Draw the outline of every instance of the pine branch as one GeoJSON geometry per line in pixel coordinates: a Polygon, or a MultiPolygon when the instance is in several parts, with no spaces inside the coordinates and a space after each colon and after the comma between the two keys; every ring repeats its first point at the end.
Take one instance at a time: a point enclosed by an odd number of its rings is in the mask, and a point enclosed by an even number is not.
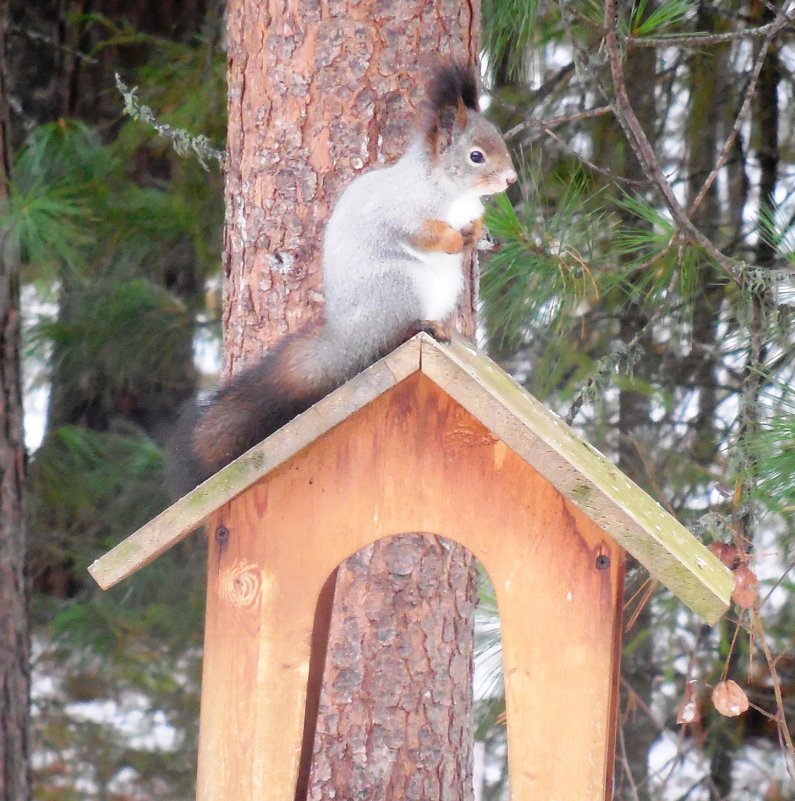
{"type": "Polygon", "coordinates": [[[743,372],[738,414],[739,426],[736,450],[736,459],[740,473],[736,482],[732,508],[735,525],[735,545],[744,552],[753,543],[756,506],[754,496],[759,476],[758,459],[753,450],[753,440],[760,428],[760,397],[767,373],[764,366],[767,350],[765,336],[768,326],[766,310],[771,280],[775,280],[764,267],[746,270],[745,283],[742,288],[748,305],[743,314],[749,335],[748,350],[743,372]]]}
{"type": "MultiPolygon", "coordinates": [[[[611,353],[599,360],[596,368],[587,381],[576,394],[564,419],[567,424],[572,425],[584,403],[594,397],[608,386],[612,373],[630,372],[642,356],[641,342],[643,338],[661,318],[666,307],[660,302],[628,343],[621,342],[611,353]]],[[[646,269],[668,252],[673,245],[673,239],[662,251],[640,266],[639,270],[646,269]]],[[[668,285],[666,295],[671,297],[678,276],[675,270],[668,285]]]]}
{"type": "Polygon", "coordinates": [[[152,109],[141,103],[135,95],[137,87],[130,89],[122,82],[118,73],[115,73],[116,87],[125,99],[124,112],[133,118],[149,125],[161,136],[171,142],[174,151],[180,156],[184,157],[194,153],[203,167],[207,171],[207,161],[213,159],[222,165],[226,156],[225,151],[218,150],[212,147],[208,138],[203,135],[193,135],[183,129],[158,122],[152,109]]]}

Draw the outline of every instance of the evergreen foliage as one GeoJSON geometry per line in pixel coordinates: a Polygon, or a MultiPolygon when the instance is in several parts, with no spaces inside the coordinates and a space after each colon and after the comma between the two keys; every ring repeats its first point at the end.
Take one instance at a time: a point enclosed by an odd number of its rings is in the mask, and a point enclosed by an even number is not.
{"type": "MultiPolygon", "coordinates": [[[[99,13],[62,19],[67,40],[81,40],[83,64],[100,77],[82,98],[93,110],[79,119],[56,116],[27,122],[15,159],[9,198],[1,212],[5,240],[21,262],[26,291],[24,352],[27,380],[50,388],[45,438],[32,456],[28,471],[27,504],[31,541],[29,567],[33,582],[35,771],[35,798],[105,798],[114,794],[177,799],[193,797],[204,584],[204,548],[198,536],[114,593],[100,594],[90,581],[85,568],[97,557],[160,511],[169,502],[164,489],[161,447],[174,416],[198,383],[192,355],[197,327],[217,329],[206,279],[217,274],[220,258],[222,199],[220,174],[181,159],[143,123],[123,119],[111,69],[126,60],[125,72],[142,83],[141,95],[174,127],[186,125],[221,143],[225,135],[225,90],[218,10],[212,8],[191,34],[170,40],[99,13]]],[[[37,18],[27,33],[45,35],[47,21],[37,18]]]]}

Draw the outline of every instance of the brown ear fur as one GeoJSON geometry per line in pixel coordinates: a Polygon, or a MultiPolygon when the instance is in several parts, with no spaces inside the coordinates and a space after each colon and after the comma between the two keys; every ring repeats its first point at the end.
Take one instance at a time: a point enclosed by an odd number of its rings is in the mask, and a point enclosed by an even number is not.
{"type": "Polygon", "coordinates": [[[467,109],[463,101],[459,98],[457,106],[456,117],[456,125],[458,129],[462,130],[466,127],[467,121],[467,109]]]}
{"type": "Polygon", "coordinates": [[[461,64],[454,63],[440,65],[436,68],[427,87],[427,95],[424,131],[428,152],[435,156],[443,152],[450,144],[456,131],[464,130],[467,123],[467,109],[478,111],[477,92],[477,83],[473,72],[461,64]]]}
{"type": "Polygon", "coordinates": [[[425,136],[429,152],[435,156],[444,152],[452,143],[455,133],[466,126],[466,110],[463,106],[459,109],[447,108],[442,110],[436,117],[426,122],[425,136]]]}
{"type": "Polygon", "coordinates": [[[425,124],[425,140],[428,153],[435,157],[439,155],[442,151],[440,137],[441,139],[441,133],[438,119],[426,119],[425,124]]]}

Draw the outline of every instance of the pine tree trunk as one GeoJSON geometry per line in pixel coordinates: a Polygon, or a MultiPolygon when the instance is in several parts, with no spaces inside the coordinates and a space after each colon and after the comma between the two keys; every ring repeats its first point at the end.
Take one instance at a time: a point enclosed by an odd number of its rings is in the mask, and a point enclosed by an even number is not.
{"type": "Polygon", "coordinates": [[[425,535],[416,534],[386,540],[355,555],[339,569],[336,589],[333,643],[325,671],[308,797],[320,801],[336,790],[338,797],[364,799],[436,799],[450,801],[472,797],[472,636],[475,602],[471,555],[456,544],[425,535]]]}
{"type": "Polygon", "coordinates": [[[0,344],[0,801],[28,801],[30,781],[28,757],[29,675],[29,642],[27,612],[27,584],[25,568],[26,534],[22,502],[22,488],[24,473],[24,455],[19,355],[19,309],[17,280],[4,257],[0,256],[0,344]]]}
{"type": "MultiPolygon", "coordinates": [[[[26,537],[22,491],[25,461],[19,346],[20,323],[18,277],[15,264],[6,242],[0,243],[0,801],[27,801],[30,797],[29,743],[28,736],[30,686],[29,673],[29,641],[27,611],[27,585],[25,569],[26,537]]],[[[7,0],[0,1],[0,200],[7,198],[10,157],[8,117],[7,109],[6,34],[9,17],[7,0]]]]}
{"type": "MultiPolygon", "coordinates": [[[[395,160],[406,143],[413,114],[419,107],[430,54],[450,54],[472,63],[479,48],[479,3],[460,4],[452,0],[426,0],[422,4],[333,1],[322,6],[304,5],[274,11],[250,0],[229,0],[229,126],[227,167],[224,340],[227,373],[231,374],[321,311],[319,248],[324,225],[340,192],[361,170],[395,160]]],[[[314,772],[304,758],[297,796],[352,798],[471,798],[472,706],[472,631],[474,616],[474,565],[472,556],[457,546],[424,534],[379,543],[350,559],[338,572],[324,692],[318,717],[314,772]]],[[[472,333],[473,291],[463,314],[465,333],[472,333]]],[[[311,686],[307,717],[311,720],[319,698],[311,686]]]]}

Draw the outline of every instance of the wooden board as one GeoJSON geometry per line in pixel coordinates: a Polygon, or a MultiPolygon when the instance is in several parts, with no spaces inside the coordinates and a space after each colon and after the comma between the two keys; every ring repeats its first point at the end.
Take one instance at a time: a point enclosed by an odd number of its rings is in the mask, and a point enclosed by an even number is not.
{"type": "Polygon", "coordinates": [[[274,801],[292,801],[300,752],[311,631],[316,600],[326,578],[339,562],[376,538],[412,531],[434,532],[464,544],[480,559],[494,582],[502,621],[512,798],[517,801],[553,798],[557,801],[598,801],[609,796],[623,567],[619,546],[510,448],[422,374],[417,372],[268,474],[242,496],[223,507],[211,520],[207,615],[199,755],[198,801],[229,801],[265,797],[274,801]]]}

